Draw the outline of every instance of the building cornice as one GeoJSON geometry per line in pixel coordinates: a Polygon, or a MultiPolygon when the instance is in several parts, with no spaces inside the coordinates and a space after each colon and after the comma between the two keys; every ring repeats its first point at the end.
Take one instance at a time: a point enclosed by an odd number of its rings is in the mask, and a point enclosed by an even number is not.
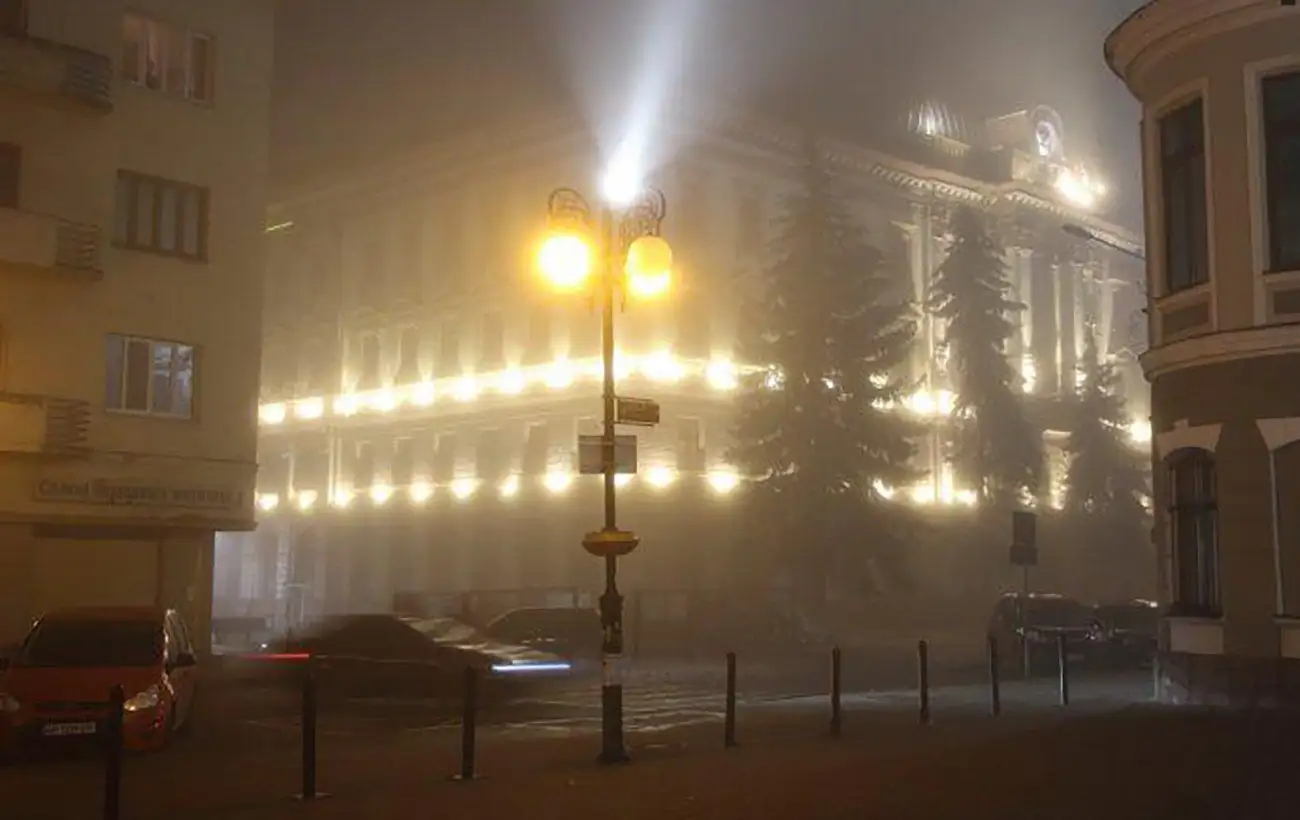
{"type": "Polygon", "coordinates": [[[1200,335],[1150,349],[1139,358],[1148,381],[1176,371],[1241,359],[1256,358],[1274,355],[1300,354],[1300,323],[1200,335]]]}
{"type": "MultiPolygon", "coordinates": [[[[500,134],[501,129],[483,129],[433,144],[397,159],[297,187],[272,207],[270,223],[292,221],[296,210],[339,199],[357,200],[457,174],[523,157],[574,147],[593,138],[575,117],[558,115],[535,120],[533,125],[500,134]]],[[[991,183],[900,158],[869,147],[834,138],[817,139],[829,168],[849,178],[883,182],[912,196],[943,200],[955,204],[990,204],[1002,200],[1086,226],[1103,236],[1139,246],[1141,239],[1132,232],[1087,213],[1074,210],[1008,182],[991,183]]],[[[686,142],[698,141],[702,135],[731,150],[756,149],[789,158],[795,168],[807,136],[806,130],[755,116],[724,105],[692,105],[686,101],[677,117],[677,131],[686,142]]]]}
{"type": "Polygon", "coordinates": [[[1285,6],[1278,0],[1151,0],[1132,14],[1109,34],[1104,44],[1104,54],[1107,64],[1117,76],[1131,86],[1148,66],[1166,56],[1212,36],[1279,17],[1300,13],[1300,7],[1285,6]]]}

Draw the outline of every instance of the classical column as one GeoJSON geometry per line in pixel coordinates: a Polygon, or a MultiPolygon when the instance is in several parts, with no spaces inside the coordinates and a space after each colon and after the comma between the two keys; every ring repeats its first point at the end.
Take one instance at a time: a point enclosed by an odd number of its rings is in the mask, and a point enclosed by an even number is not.
{"type": "Polygon", "coordinates": [[[1076,299],[1078,268],[1072,261],[1057,261],[1054,277],[1056,292],[1057,318],[1057,365],[1059,376],[1059,390],[1064,396],[1075,392],[1077,381],[1077,364],[1078,360],[1076,342],[1079,337],[1076,334],[1076,299]]]}
{"type": "Polygon", "coordinates": [[[1034,251],[1031,258],[1031,269],[1032,283],[1030,309],[1031,333],[1031,350],[1034,358],[1036,373],[1036,392],[1049,395],[1057,391],[1060,385],[1057,352],[1057,315],[1056,310],[1057,290],[1053,260],[1049,255],[1040,251],[1034,251]]]}

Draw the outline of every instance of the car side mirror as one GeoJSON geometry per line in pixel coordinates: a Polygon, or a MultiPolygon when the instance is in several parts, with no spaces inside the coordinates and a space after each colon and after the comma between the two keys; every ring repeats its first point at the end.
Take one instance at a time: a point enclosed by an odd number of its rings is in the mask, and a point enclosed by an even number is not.
{"type": "Polygon", "coordinates": [[[182,652],[177,655],[176,661],[173,666],[178,669],[185,668],[190,668],[197,665],[197,661],[194,655],[188,652],[182,652]]]}

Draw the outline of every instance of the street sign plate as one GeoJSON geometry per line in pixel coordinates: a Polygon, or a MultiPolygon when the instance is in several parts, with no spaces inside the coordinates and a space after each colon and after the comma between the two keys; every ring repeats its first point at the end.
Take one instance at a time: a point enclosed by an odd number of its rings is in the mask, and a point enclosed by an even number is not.
{"type": "Polygon", "coordinates": [[[1013,529],[1012,544],[1022,547],[1032,548],[1036,547],[1036,514],[1029,511],[1012,511],[1012,525],[1013,529]]]}
{"type": "Polygon", "coordinates": [[[625,397],[617,397],[616,402],[616,419],[618,423],[627,425],[648,426],[654,426],[660,422],[660,408],[657,402],[649,399],[625,397]]]}
{"type": "MultiPolygon", "coordinates": [[[[598,475],[604,473],[604,460],[602,456],[602,447],[603,437],[599,435],[580,435],[578,440],[579,448],[579,473],[585,475],[598,475]]],[[[637,470],[637,443],[635,435],[616,435],[615,440],[615,474],[635,474],[637,470]]]]}
{"type": "Polygon", "coordinates": [[[1013,566],[1028,567],[1037,566],[1038,551],[1036,547],[1029,547],[1013,544],[1010,549],[1010,561],[1013,566]]]}

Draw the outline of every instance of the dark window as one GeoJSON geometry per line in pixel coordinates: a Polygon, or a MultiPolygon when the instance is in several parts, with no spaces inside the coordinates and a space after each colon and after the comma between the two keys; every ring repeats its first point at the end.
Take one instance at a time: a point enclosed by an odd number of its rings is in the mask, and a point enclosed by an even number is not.
{"type": "Polygon", "coordinates": [[[421,342],[421,337],[419,329],[415,327],[406,327],[402,331],[399,343],[399,364],[396,378],[397,384],[409,384],[419,380],[420,376],[419,362],[421,342]]]}
{"type": "Polygon", "coordinates": [[[200,260],[207,258],[208,192],[206,188],[156,178],[125,171],[118,171],[114,239],[120,247],[200,260]]]}
{"type": "Polygon", "coordinates": [[[1164,224],[1165,274],[1165,293],[1173,293],[1207,282],[1209,277],[1206,181],[1206,164],[1202,101],[1198,99],[1165,115],[1159,122],[1160,160],[1164,224]]]}
{"type": "Polygon", "coordinates": [[[695,418],[684,418],[679,421],[678,430],[677,465],[681,472],[699,472],[705,469],[705,452],[702,439],[702,430],[700,420],[695,418]]]}
{"type": "Polygon", "coordinates": [[[1168,517],[1171,533],[1176,581],[1174,614],[1215,616],[1220,613],[1219,561],[1217,519],[1216,472],[1212,454],[1202,450],[1188,450],[1174,454],[1169,463],[1169,498],[1168,517]]]}
{"type": "Polygon", "coordinates": [[[376,469],[374,444],[368,441],[357,442],[355,468],[353,478],[353,486],[363,490],[375,484],[375,475],[376,469]]]}
{"type": "Polygon", "coordinates": [[[1264,129],[1270,270],[1300,270],[1300,71],[1263,79],[1262,87],[1264,129]]]}
{"type": "Polygon", "coordinates": [[[496,369],[502,366],[504,358],[504,329],[501,316],[497,313],[489,313],[484,316],[482,328],[482,342],[480,350],[480,367],[487,369],[496,369]]]}
{"type": "Polygon", "coordinates": [[[195,352],[192,346],[179,343],[128,337],[111,333],[107,338],[106,355],[106,409],[136,413],[183,418],[191,417],[195,382],[195,352]]]}
{"type": "Polygon", "coordinates": [[[451,481],[454,477],[456,464],[458,444],[456,434],[448,433],[437,436],[436,447],[432,466],[433,480],[437,482],[444,483],[451,481]]]}
{"type": "Polygon", "coordinates": [[[549,452],[549,427],[546,423],[533,424],[528,427],[524,449],[521,461],[521,473],[526,476],[540,476],[546,472],[549,452]]]}
{"type": "Polygon", "coordinates": [[[21,187],[21,163],[22,151],[20,146],[8,143],[0,143],[0,207],[14,209],[19,207],[21,187]]]}
{"type": "Polygon", "coordinates": [[[552,348],[552,313],[549,306],[536,306],[530,315],[527,346],[524,355],[524,363],[532,365],[548,362],[551,358],[552,348]]]}
{"type": "Polygon", "coordinates": [[[29,667],[72,668],[118,668],[151,666],[162,658],[164,647],[163,631],[158,623],[151,621],[80,621],[55,619],[40,621],[25,643],[17,665],[29,667]]]}
{"type": "Polygon", "coordinates": [[[507,455],[502,431],[498,429],[483,430],[479,435],[476,453],[476,472],[479,479],[486,481],[495,481],[504,475],[507,462],[507,455]]]}
{"type": "Polygon", "coordinates": [[[391,465],[391,482],[397,486],[405,486],[411,484],[414,476],[416,451],[415,446],[415,440],[411,438],[400,438],[395,441],[391,465]]]}
{"type": "Polygon", "coordinates": [[[378,388],[381,380],[380,365],[380,352],[379,341],[376,336],[371,335],[361,338],[361,371],[359,389],[368,390],[378,388]]]}
{"type": "Polygon", "coordinates": [[[0,0],[0,35],[10,37],[26,37],[28,26],[28,15],[27,0],[0,0]]]}
{"type": "Polygon", "coordinates": [[[309,449],[295,454],[294,481],[295,489],[313,489],[320,490],[328,485],[329,459],[329,451],[322,449],[309,449]]]}
{"type": "Polygon", "coordinates": [[[460,363],[459,340],[457,328],[449,323],[443,326],[441,334],[438,361],[438,375],[445,377],[460,375],[460,363]]]}

